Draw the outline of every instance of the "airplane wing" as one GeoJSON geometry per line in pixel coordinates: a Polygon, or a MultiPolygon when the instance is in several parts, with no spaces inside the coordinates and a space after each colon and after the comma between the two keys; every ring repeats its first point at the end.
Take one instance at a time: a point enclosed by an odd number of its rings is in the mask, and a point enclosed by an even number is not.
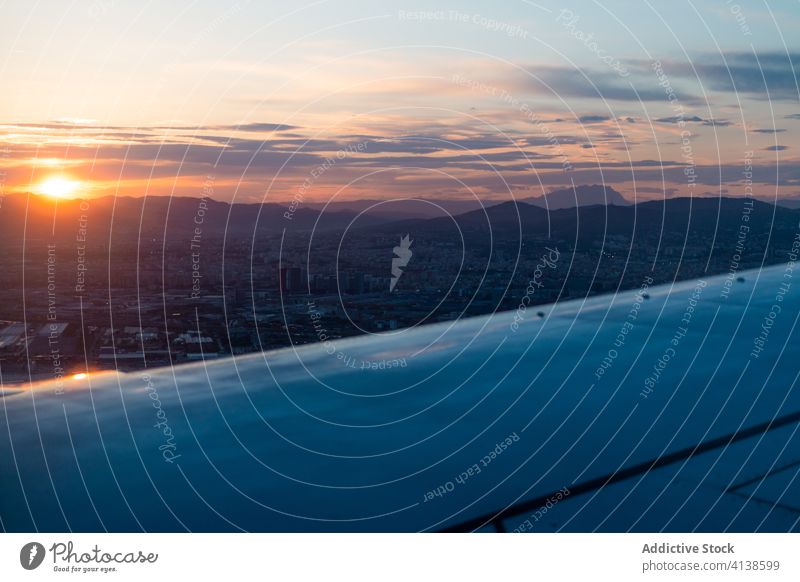
{"type": "Polygon", "coordinates": [[[5,387],[0,399],[0,525],[5,531],[696,531],[797,531],[800,518],[800,394],[796,386],[800,363],[797,323],[800,299],[790,263],[756,271],[635,290],[369,336],[134,373],[103,373],[32,385],[21,390],[5,387]]]}

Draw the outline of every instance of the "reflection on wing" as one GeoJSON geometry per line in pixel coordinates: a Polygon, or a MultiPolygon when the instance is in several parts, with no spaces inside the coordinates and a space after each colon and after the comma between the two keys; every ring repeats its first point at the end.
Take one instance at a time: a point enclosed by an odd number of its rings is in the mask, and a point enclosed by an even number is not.
{"type": "Polygon", "coordinates": [[[522,313],[506,313],[410,330],[134,374],[107,374],[68,381],[62,393],[50,382],[0,397],[0,517],[4,530],[95,531],[393,531],[498,529],[524,531],[714,531],[797,530],[800,513],[800,441],[797,434],[800,400],[795,386],[800,360],[796,329],[800,292],[791,288],[791,272],[782,265],[733,279],[717,278],[556,304],[522,313]]]}

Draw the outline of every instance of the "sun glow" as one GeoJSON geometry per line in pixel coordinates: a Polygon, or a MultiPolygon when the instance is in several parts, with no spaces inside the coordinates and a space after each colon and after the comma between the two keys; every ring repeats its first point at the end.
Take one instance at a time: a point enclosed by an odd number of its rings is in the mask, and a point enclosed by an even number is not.
{"type": "Polygon", "coordinates": [[[57,176],[46,179],[36,187],[36,191],[41,194],[54,198],[69,198],[79,187],[81,183],[61,176],[57,176]]]}

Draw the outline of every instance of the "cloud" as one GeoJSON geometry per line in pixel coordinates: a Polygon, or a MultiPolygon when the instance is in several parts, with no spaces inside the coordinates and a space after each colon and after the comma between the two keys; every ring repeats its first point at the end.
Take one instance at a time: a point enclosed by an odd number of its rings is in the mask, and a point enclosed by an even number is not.
{"type": "Polygon", "coordinates": [[[701,118],[696,116],[688,117],[673,116],[669,117],[655,119],[656,122],[660,123],[664,123],[677,124],[682,120],[685,122],[700,122],[705,121],[701,118]]]}
{"type": "Polygon", "coordinates": [[[210,125],[205,126],[175,125],[166,125],[154,126],[148,129],[159,130],[188,131],[223,131],[246,132],[280,132],[295,129],[299,129],[299,126],[264,122],[251,122],[253,123],[210,125]]]}
{"type": "Polygon", "coordinates": [[[213,129],[252,132],[270,132],[274,131],[279,132],[300,128],[298,126],[260,122],[255,122],[236,125],[230,125],[212,126],[213,129]]]}
{"type": "Polygon", "coordinates": [[[772,134],[785,132],[786,130],[787,129],[769,128],[761,128],[759,129],[752,129],[751,132],[754,133],[772,134]]]}
{"type": "Polygon", "coordinates": [[[674,195],[678,190],[675,188],[660,188],[656,187],[636,186],[636,193],[649,193],[670,196],[674,195]]]}
{"type": "MultiPolygon", "coordinates": [[[[97,193],[115,191],[118,184],[126,195],[167,192],[174,187],[181,193],[195,195],[204,176],[212,172],[219,180],[218,196],[261,196],[267,187],[271,196],[288,198],[325,160],[337,160],[315,184],[314,197],[321,197],[348,183],[352,196],[396,195],[412,189],[433,196],[453,189],[453,177],[492,196],[506,187],[502,179],[533,189],[540,183],[562,184],[567,176],[582,184],[603,180],[629,184],[633,178],[639,188],[647,180],[656,195],[688,194],[684,161],[651,159],[657,154],[649,147],[641,117],[626,117],[628,110],[612,113],[597,105],[597,94],[588,84],[593,100],[581,101],[575,117],[556,110],[539,112],[557,134],[548,132],[513,109],[486,110],[478,121],[421,116],[379,116],[315,134],[316,129],[266,122],[196,126],[107,127],[52,123],[5,126],[12,155],[8,159],[24,166],[32,158],[54,158],[77,164],[74,172],[97,184],[97,193]],[[361,143],[364,151],[337,159],[337,152],[361,143]],[[626,145],[634,145],[632,162],[626,159],[630,152],[616,155],[626,145]],[[562,156],[569,156],[572,172],[565,172],[562,156]]],[[[773,164],[754,165],[754,183],[800,187],[800,172],[792,160],[783,163],[778,177],[773,164]]],[[[741,162],[729,159],[730,165],[697,167],[698,183],[717,188],[721,182],[736,185],[741,179],[741,162]]],[[[682,121],[699,125],[733,125],[726,120],[686,114],[682,121]]],[[[14,186],[31,182],[29,168],[22,166],[9,183],[14,186]]],[[[561,82],[568,87],[587,82],[574,70],[561,82]]],[[[776,134],[786,130],[764,128],[751,130],[758,134],[776,134]]],[[[679,116],[656,118],[657,123],[677,124],[679,116]]],[[[781,139],[789,145],[767,150],[782,151],[795,143],[790,139],[781,139]]],[[[645,78],[632,71],[632,82],[639,83],[645,78]]],[[[677,111],[663,108],[659,114],[668,116],[677,111]]],[[[760,118],[759,126],[769,126],[771,122],[760,118]]],[[[621,80],[604,79],[609,86],[621,80]]],[[[521,92],[521,99],[536,100],[521,92]]],[[[666,97],[660,93],[659,100],[666,105],[666,97]]],[[[687,111],[705,112],[694,106],[687,111]]]]}
{"type": "Polygon", "coordinates": [[[766,151],[783,151],[789,149],[788,146],[782,145],[772,145],[774,146],[770,146],[763,148],[766,151]]]}
{"type": "Polygon", "coordinates": [[[685,123],[699,123],[706,126],[719,126],[723,127],[731,125],[731,122],[727,120],[705,119],[698,116],[680,117],[682,116],[674,116],[655,119],[658,123],[677,124],[682,121],[685,123]]]}
{"type": "Polygon", "coordinates": [[[281,132],[294,129],[300,129],[299,126],[264,122],[257,122],[237,124],[213,125],[200,125],[194,126],[182,124],[178,125],[128,126],[101,126],[89,122],[84,123],[57,120],[44,123],[0,123],[0,128],[5,129],[21,128],[33,130],[42,130],[78,133],[90,133],[95,134],[128,132],[137,134],[146,132],[163,131],[195,132],[200,131],[228,131],[251,132],[281,132]]]}
{"type": "MultiPolygon", "coordinates": [[[[529,66],[530,75],[516,75],[515,83],[518,89],[532,90],[538,93],[548,93],[563,97],[587,98],[623,101],[664,101],[666,97],[663,89],[654,83],[651,76],[643,76],[640,80],[633,77],[623,79],[617,74],[590,69],[577,69],[565,67],[543,67],[529,66]]],[[[687,93],[680,95],[682,102],[698,102],[698,98],[687,93]]]]}
{"type": "MultiPolygon", "coordinates": [[[[664,72],[671,76],[696,80],[716,91],[741,93],[754,97],[764,97],[777,100],[798,99],[800,92],[798,77],[800,77],[800,53],[764,52],[760,53],[744,52],[727,52],[720,55],[700,55],[693,59],[691,63],[675,61],[662,61],[664,72]]],[[[636,61],[642,68],[646,63],[642,61],[636,61]]]]}
{"type": "MultiPolygon", "coordinates": [[[[551,169],[556,171],[544,172],[518,171],[506,176],[509,183],[519,190],[538,189],[543,186],[562,186],[572,180],[577,184],[605,183],[615,185],[629,183],[635,178],[637,192],[645,193],[641,185],[646,182],[650,188],[658,188],[648,192],[660,196],[691,196],[698,192],[688,186],[685,173],[685,165],[678,164],[668,167],[641,167],[637,161],[633,169],[623,164],[574,164],[575,168],[566,179],[559,162],[536,163],[537,169],[551,169]],[[661,189],[662,180],[666,182],[667,188],[661,189]]],[[[695,165],[697,183],[717,191],[723,183],[723,189],[733,194],[743,193],[744,188],[740,162],[729,164],[695,165]]],[[[753,182],[760,187],[800,187],[800,164],[788,162],[782,163],[780,176],[776,176],[774,164],[753,164],[753,182]]],[[[453,192],[452,178],[438,173],[415,173],[414,182],[416,187],[434,196],[443,191],[453,192]]],[[[460,178],[468,188],[480,193],[495,194],[503,191],[504,185],[496,176],[489,172],[482,172],[460,178]]],[[[407,174],[402,174],[401,181],[387,184],[377,179],[369,185],[374,189],[380,187],[389,192],[395,185],[403,189],[407,174]]]]}

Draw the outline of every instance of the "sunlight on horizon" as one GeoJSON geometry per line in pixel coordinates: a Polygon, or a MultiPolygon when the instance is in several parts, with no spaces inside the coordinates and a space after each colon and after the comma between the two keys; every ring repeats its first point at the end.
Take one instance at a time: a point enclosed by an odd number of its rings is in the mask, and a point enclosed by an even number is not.
{"type": "Polygon", "coordinates": [[[67,177],[61,176],[54,176],[44,180],[34,187],[35,192],[52,198],[61,199],[66,199],[71,197],[81,186],[81,182],[73,180],[67,177]]]}

